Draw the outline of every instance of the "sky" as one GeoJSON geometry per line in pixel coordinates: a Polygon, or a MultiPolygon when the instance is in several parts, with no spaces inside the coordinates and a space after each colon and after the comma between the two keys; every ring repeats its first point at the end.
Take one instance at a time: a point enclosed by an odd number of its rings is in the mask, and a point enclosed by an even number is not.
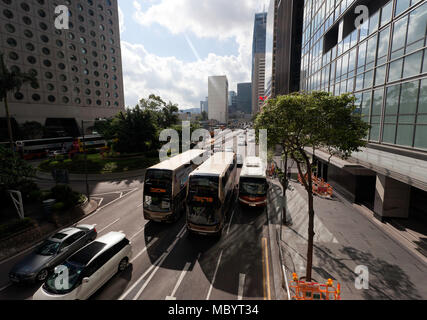
{"type": "Polygon", "coordinates": [[[251,81],[251,60],[254,14],[268,8],[268,0],[118,0],[119,10],[125,101],[126,106],[134,107],[141,98],[146,98],[152,93],[160,96],[165,100],[177,103],[181,109],[200,108],[200,103],[208,94],[208,76],[217,75],[227,75],[230,90],[236,91],[237,83],[251,81]]]}

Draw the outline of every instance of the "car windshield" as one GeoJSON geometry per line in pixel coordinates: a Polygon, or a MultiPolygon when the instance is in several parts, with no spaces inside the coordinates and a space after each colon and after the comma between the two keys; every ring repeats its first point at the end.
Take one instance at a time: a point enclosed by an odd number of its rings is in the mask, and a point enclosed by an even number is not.
{"type": "Polygon", "coordinates": [[[56,294],[66,294],[74,290],[75,286],[76,288],[80,282],[82,273],[84,269],[83,265],[71,261],[67,261],[63,264],[55,268],[55,272],[49,276],[44,286],[44,289],[51,293],[56,294]]]}
{"type": "Polygon", "coordinates": [[[60,242],[55,242],[50,240],[46,240],[45,242],[36,249],[36,253],[40,255],[49,256],[56,254],[60,246],[60,242]]]}
{"type": "Polygon", "coordinates": [[[265,179],[255,178],[241,178],[240,181],[240,194],[243,195],[260,196],[264,196],[267,194],[268,186],[265,179]]]}

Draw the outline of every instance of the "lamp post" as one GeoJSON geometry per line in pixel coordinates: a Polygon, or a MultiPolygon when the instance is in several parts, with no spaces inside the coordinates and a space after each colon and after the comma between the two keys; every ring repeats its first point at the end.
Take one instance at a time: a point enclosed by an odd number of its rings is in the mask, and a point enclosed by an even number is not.
{"type": "Polygon", "coordinates": [[[104,119],[98,118],[100,119],[92,120],[82,120],[82,132],[83,143],[84,159],[85,177],[86,191],[86,195],[88,199],[89,202],[90,200],[90,196],[88,180],[87,163],[87,158],[86,143],[85,134],[84,123],[87,122],[106,121],[108,120],[104,119]]]}
{"type": "Polygon", "coordinates": [[[84,161],[85,173],[86,192],[86,195],[88,199],[89,202],[90,200],[90,196],[88,180],[87,165],[87,159],[86,144],[85,133],[84,124],[85,120],[82,120],[82,124],[83,140],[84,161]]]}

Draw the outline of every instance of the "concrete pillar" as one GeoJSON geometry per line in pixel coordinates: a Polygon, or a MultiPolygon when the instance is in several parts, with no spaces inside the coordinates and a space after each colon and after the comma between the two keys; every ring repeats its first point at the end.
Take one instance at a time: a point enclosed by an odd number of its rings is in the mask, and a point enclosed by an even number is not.
{"type": "Polygon", "coordinates": [[[374,214],[377,219],[382,220],[385,218],[408,218],[409,214],[410,198],[410,186],[401,182],[383,175],[377,174],[376,183],[376,187],[374,207],[374,214]]]}

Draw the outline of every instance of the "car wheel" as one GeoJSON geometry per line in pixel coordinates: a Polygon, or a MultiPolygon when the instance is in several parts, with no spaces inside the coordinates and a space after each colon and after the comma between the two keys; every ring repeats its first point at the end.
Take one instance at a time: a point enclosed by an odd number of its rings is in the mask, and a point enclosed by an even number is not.
{"type": "Polygon", "coordinates": [[[42,270],[38,273],[36,277],[37,281],[42,282],[44,282],[47,278],[49,274],[48,270],[46,269],[44,269],[42,270]]]}
{"type": "Polygon", "coordinates": [[[125,258],[121,260],[118,267],[119,272],[122,272],[123,271],[128,267],[129,263],[128,258],[125,258]]]}

